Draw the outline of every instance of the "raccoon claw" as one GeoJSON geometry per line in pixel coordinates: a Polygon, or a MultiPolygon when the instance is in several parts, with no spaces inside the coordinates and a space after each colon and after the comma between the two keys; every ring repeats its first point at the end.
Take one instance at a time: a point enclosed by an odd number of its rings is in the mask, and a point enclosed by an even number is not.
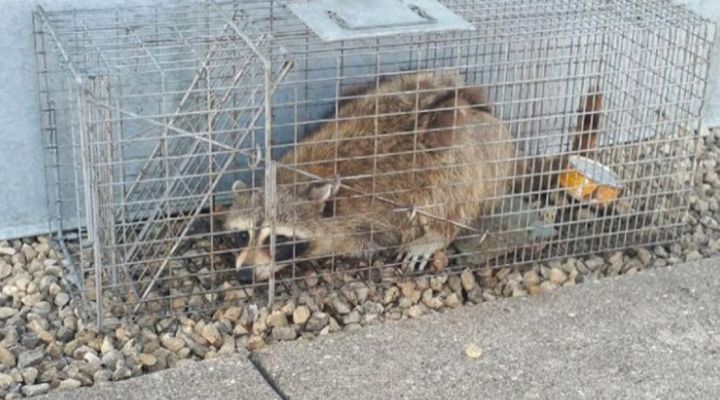
{"type": "Polygon", "coordinates": [[[404,272],[424,271],[427,266],[436,252],[444,247],[443,243],[431,242],[429,243],[418,243],[409,245],[401,249],[396,259],[401,265],[401,270],[404,272]]]}

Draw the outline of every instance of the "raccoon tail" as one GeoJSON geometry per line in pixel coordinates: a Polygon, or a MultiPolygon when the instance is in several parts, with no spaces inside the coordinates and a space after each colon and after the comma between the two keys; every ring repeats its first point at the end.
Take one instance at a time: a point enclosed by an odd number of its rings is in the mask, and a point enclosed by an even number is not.
{"type": "MultiPolygon", "coordinates": [[[[557,181],[560,173],[567,168],[569,155],[525,157],[518,152],[520,159],[516,166],[516,177],[513,182],[513,192],[539,191],[553,188],[557,186],[557,181]]],[[[578,131],[574,133],[571,148],[571,154],[587,155],[597,150],[598,146],[599,125],[603,108],[603,95],[598,86],[592,88],[583,98],[578,113],[578,131]]]]}
{"type": "Polygon", "coordinates": [[[572,145],[572,151],[581,155],[585,155],[598,148],[598,138],[600,119],[603,107],[603,95],[597,86],[596,86],[585,96],[578,111],[578,125],[579,131],[574,137],[572,145]]]}

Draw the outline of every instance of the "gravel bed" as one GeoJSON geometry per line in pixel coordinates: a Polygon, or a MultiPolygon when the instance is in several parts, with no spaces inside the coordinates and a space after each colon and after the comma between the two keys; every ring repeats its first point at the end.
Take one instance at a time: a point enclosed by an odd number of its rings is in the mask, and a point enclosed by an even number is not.
{"type": "Polygon", "coordinates": [[[720,186],[718,158],[720,154],[720,129],[703,138],[704,149],[695,179],[695,194],[690,198],[691,211],[683,237],[674,245],[630,249],[626,251],[528,265],[516,268],[466,270],[459,274],[402,278],[389,269],[381,269],[379,278],[372,281],[362,280],[352,274],[343,274],[333,277],[319,276],[311,271],[303,278],[305,290],[281,301],[270,309],[249,302],[222,308],[204,318],[199,315],[163,318],[148,315],[132,320],[120,314],[105,317],[102,332],[79,317],[79,301],[72,296],[63,274],[62,261],[45,237],[0,242],[0,398],[12,399],[37,395],[53,390],[68,390],[98,382],[121,380],[200,359],[208,359],[234,353],[242,349],[258,350],[275,342],[308,338],[404,318],[416,318],[469,304],[476,304],[504,297],[524,297],[609,276],[638,273],[647,268],[664,266],[720,254],[720,208],[716,199],[720,186]]]}

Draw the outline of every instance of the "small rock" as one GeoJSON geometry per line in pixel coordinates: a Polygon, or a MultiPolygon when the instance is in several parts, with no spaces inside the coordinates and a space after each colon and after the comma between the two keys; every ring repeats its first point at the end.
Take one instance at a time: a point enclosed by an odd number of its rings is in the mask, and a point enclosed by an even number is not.
{"type": "Polygon", "coordinates": [[[31,307],[37,304],[41,301],[42,301],[42,293],[33,293],[35,294],[30,294],[23,297],[21,300],[22,303],[30,307],[31,307]]]}
{"type": "Polygon", "coordinates": [[[464,351],[466,356],[471,359],[477,359],[481,357],[482,355],[482,350],[477,344],[473,343],[468,343],[465,347],[464,351]]]}
{"type": "Polygon", "coordinates": [[[224,355],[233,354],[235,351],[236,346],[235,345],[235,341],[234,337],[230,336],[226,336],[223,340],[223,344],[222,346],[218,351],[218,355],[224,355]]]}
{"type": "Polygon", "coordinates": [[[709,210],[709,204],[707,201],[703,200],[699,200],[694,204],[693,205],[693,209],[699,213],[703,214],[708,212],[709,210]]]}
{"type": "Polygon", "coordinates": [[[50,384],[46,383],[41,383],[43,384],[28,385],[21,387],[21,393],[28,397],[36,396],[47,393],[50,388],[50,384]]]}
{"type": "Polygon", "coordinates": [[[102,369],[100,370],[99,370],[93,374],[93,379],[94,383],[109,382],[112,378],[112,372],[108,370],[102,369]]]}
{"type": "Polygon", "coordinates": [[[15,366],[16,364],[16,358],[14,354],[9,350],[4,347],[0,346],[0,364],[1,364],[7,368],[11,368],[15,366]]]}
{"type": "Polygon", "coordinates": [[[610,277],[619,275],[623,267],[623,263],[611,263],[606,269],[605,275],[610,277]]]}
{"type": "Polygon", "coordinates": [[[285,314],[282,311],[278,310],[273,312],[267,317],[266,322],[267,325],[273,328],[279,327],[283,327],[287,326],[287,319],[285,314]]]}
{"type": "Polygon", "coordinates": [[[328,330],[330,333],[339,332],[341,329],[340,325],[338,323],[333,317],[329,318],[328,330]]]}
{"type": "Polygon", "coordinates": [[[185,341],[181,338],[169,336],[164,336],[166,337],[161,338],[161,343],[164,347],[173,352],[176,352],[185,347],[185,341]]]}
{"type": "Polygon", "coordinates": [[[558,285],[555,283],[551,281],[545,281],[541,283],[540,288],[540,289],[542,292],[546,292],[554,290],[558,288],[558,285]]]}
{"type": "Polygon", "coordinates": [[[58,329],[58,330],[56,334],[57,339],[63,342],[68,342],[74,338],[75,332],[72,330],[64,326],[63,326],[58,329]]]}
{"type": "Polygon", "coordinates": [[[393,286],[388,289],[385,292],[383,299],[383,304],[387,305],[394,302],[399,298],[400,294],[400,290],[397,286],[393,286]]]}
{"type": "Polygon", "coordinates": [[[81,386],[81,382],[75,379],[70,378],[61,381],[57,388],[57,390],[61,391],[77,389],[81,386]]]}
{"type": "Polygon", "coordinates": [[[102,328],[110,330],[114,330],[121,326],[121,322],[119,318],[115,317],[107,317],[103,319],[102,324],[102,328]]]}
{"type": "Polygon", "coordinates": [[[0,280],[4,279],[12,274],[12,267],[8,264],[1,261],[0,262],[0,280]]]}
{"type": "Polygon", "coordinates": [[[362,303],[366,302],[369,294],[369,288],[364,285],[361,286],[356,288],[356,294],[358,303],[362,304],[362,303]]]}
{"type": "Polygon", "coordinates": [[[268,327],[266,321],[268,316],[268,312],[267,308],[263,307],[260,311],[255,321],[252,325],[252,332],[257,335],[261,335],[266,332],[268,327]]]}
{"type": "Polygon", "coordinates": [[[296,306],[294,300],[290,300],[284,305],[280,308],[280,312],[281,312],[286,316],[291,316],[296,306]]]}
{"type": "Polygon", "coordinates": [[[438,310],[444,305],[443,300],[439,297],[433,297],[433,290],[428,288],[423,292],[422,299],[424,305],[431,309],[438,310]]]}
{"type": "Polygon", "coordinates": [[[648,249],[641,247],[635,249],[635,252],[638,258],[644,267],[645,266],[649,266],[651,262],[653,257],[651,252],[648,249]]]}
{"type": "Polygon", "coordinates": [[[527,290],[528,294],[532,295],[536,295],[542,292],[541,286],[530,286],[532,287],[528,287],[527,290]]]}
{"type": "Polygon", "coordinates": [[[600,257],[595,256],[587,259],[584,264],[590,271],[594,271],[597,270],[602,267],[605,263],[605,261],[600,257]]]}
{"type": "Polygon", "coordinates": [[[151,367],[157,364],[157,359],[154,355],[150,354],[142,353],[138,355],[138,360],[143,367],[151,367]]]}
{"type": "Polygon", "coordinates": [[[332,300],[332,307],[335,311],[337,314],[341,315],[348,314],[350,311],[350,305],[345,301],[341,298],[337,297],[332,300]]]}
{"type": "Polygon", "coordinates": [[[24,254],[22,253],[16,253],[16,254],[12,256],[12,263],[15,264],[21,264],[23,265],[27,263],[27,260],[24,254]]]}
{"type": "Polygon", "coordinates": [[[16,254],[16,250],[14,248],[10,247],[0,247],[0,255],[3,255],[12,256],[16,254]]]}
{"type": "Polygon", "coordinates": [[[460,299],[459,299],[458,295],[454,292],[453,292],[446,297],[444,302],[447,307],[451,308],[455,308],[461,305],[460,299]]]}
{"type": "Polygon", "coordinates": [[[443,290],[444,286],[448,279],[448,275],[437,275],[439,276],[434,276],[430,277],[430,281],[429,282],[430,288],[434,290],[435,292],[439,292],[443,290]]]}
{"type": "Polygon", "coordinates": [[[352,310],[351,312],[344,316],[343,317],[343,325],[347,325],[355,323],[359,323],[361,319],[360,313],[356,310],[352,310]]]}
{"type": "Polygon", "coordinates": [[[704,258],[700,252],[696,250],[694,250],[690,252],[685,256],[685,261],[687,262],[691,262],[701,260],[704,258]]]}
{"type": "MultiPolygon", "coordinates": [[[[56,365],[51,367],[49,367],[42,372],[38,379],[38,383],[50,383],[56,380],[58,380],[58,373],[56,365]]],[[[62,366],[62,364],[58,363],[59,365],[57,366],[62,366]]]]}
{"type": "Polygon", "coordinates": [[[447,254],[445,250],[440,250],[433,255],[432,261],[430,266],[431,272],[436,273],[443,272],[449,263],[449,259],[447,254]]]}
{"type": "Polygon", "coordinates": [[[619,251],[614,253],[608,258],[608,262],[612,265],[622,265],[624,262],[624,253],[619,251]]]}
{"type": "Polygon", "coordinates": [[[43,317],[47,317],[50,312],[52,308],[52,306],[46,301],[42,301],[38,303],[32,308],[32,313],[43,317]]]}
{"type": "Polygon", "coordinates": [[[9,318],[16,314],[16,310],[10,307],[0,307],[0,320],[4,320],[9,318]]]}
{"type": "Polygon", "coordinates": [[[310,288],[317,286],[319,282],[319,280],[316,272],[311,270],[308,270],[304,275],[304,280],[309,289],[310,288]]]}
{"type": "Polygon", "coordinates": [[[258,335],[252,335],[248,340],[246,347],[249,351],[256,351],[262,349],[266,345],[262,337],[258,335]]]}
{"type": "Polygon", "coordinates": [[[669,255],[665,247],[661,246],[656,246],[653,250],[654,254],[658,256],[658,257],[665,258],[669,257],[669,255]]]}
{"type": "Polygon", "coordinates": [[[398,307],[401,309],[406,309],[410,308],[413,304],[412,300],[406,297],[402,297],[399,301],[398,303],[398,307]]]}
{"type": "Polygon", "coordinates": [[[13,377],[9,375],[4,373],[0,373],[0,389],[7,390],[15,381],[13,377]]]}
{"type": "Polygon", "coordinates": [[[124,366],[119,366],[112,374],[112,380],[115,381],[123,380],[131,377],[132,375],[132,371],[128,368],[124,366]]]}
{"type": "Polygon", "coordinates": [[[531,270],[526,271],[523,275],[522,279],[523,285],[527,288],[540,285],[541,281],[541,279],[539,275],[536,271],[531,269],[531,270]]]}
{"type": "Polygon", "coordinates": [[[273,329],[271,334],[273,339],[280,341],[289,340],[294,340],[297,336],[297,332],[295,326],[278,326],[273,329]]]}
{"type": "Polygon", "coordinates": [[[225,312],[223,316],[230,321],[237,322],[235,321],[239,320],[242,314],[242,309],[241,307],[233,306],[234,307],[229,307],[225,312]]]}
{"type": "Polygon", "coordinates": [[[593,220],[597,218],[597,214],[592,210],[587,208],[582,208],[577,211],[575,218],[579,221],[589,221],[593,220]]]}
{"type": "Polygon", "coordinates": [[[564,271],[558,268],[552,268],[550,269],[549,278],[550,282],[555,283],[553,284],[559,285],[563,284],[567,279],[567,276],[564,271]]]}
{"type": "Polygon", "coordinates": [[[475,286],[471,291],[467,293],[467,299],[472,302],[476,304],[478,304],[482,303],[485,299],[485,294],[490,291],[485,291],[479,286],[475,286]]]}
{"type": "Polygon", "coordinates": [[[26,385],[29,385],[34,384],[39,374],[38,370],[37,369],[33,367],[29,367],[22,372],[22,376],[24,381],[26,385]]]}
{"type": "Polygon", "coordinates": [[[413,305],[408,311],[408,315],[412,318],[416,318],[421,316],[425,313],[426,309],[427,308],[423,305],[417,304],[419,305],[413,305]]]}
{"type": "MultiPolygon", "coordinates": [[[[110,369],[115,369],[122,359],[124,361],[124,357],[122,353],[118,351],[113,349],[114,350],[110,350],[102,355],[101,363],[110,369]]],[[[86,354],[87,357],[90,354],[86,354]]]]}
{"type": "Polygon", "coordinates": [[[501,269],[497,271],[495,275],[497,279],[501,281],[505,281],[510,274],[511,272],[510,268],[504,267],[506,268],[501,268],[501,269]]]}
{"type": "Polygon", "coordinates": [[[44,350],[41,348],[36,348],[36,349],[24,351],[19,354],[17,365],[19,369],[24,369],[28,367],[33,366],[39,363],[43,359],[44,355],[44,350]]]}
{"type": "Polygon", "coordinates": [[[461,273],[460,277],[463,289],[467,292],[470,292],[474,287],[475,289],[476,281],[475,277],[473,273],[470,269],[466,269],[461,273]]]}
{"type": "Polygon", "coordinates": [[[324,327],[328,324],[330,317],[327,313],[321,312],[314,312],[306,324],[306,330],[313,332],[318,332],[324,327]]]}
{"type": "Polygon", "coordinates": [[[216,325],[214,324],[207,324],[202,328],[201,335],[208,343],[214,346],[216,345],[220,345],[222,341],[222,337],[216,325]]]}
{"type": "Polygon", "coordinates": [[[54,301],[55,305],[59,307],[63,307],[64,306],[69,302],[70,298],[68,294],[64,292],[60,292],[55,296],[54,301]]]}
{"type": "Polygon", "coordinates": [[[103,339],[100,350],[102,354],[106,354],[110,352],[111,351],[115,350],[112,340],[109,336],[105,336],[103,339]]]}
{"type": "Polygon", "coordinates": [[[311,313],[309,308],[305,305],[301,305],[296,308],[293,313],[293,323],[297,325],[301,325],[306,323],[310,317],[311,313]]]}
{"type": "Polygon", "coordinates": [[[366,301],[362,306],[363,310],[364,310],[365,314],[376,314],[378,315],[383,313],[384,309],[384,308],[381,304],[370,301],[366,301]]]}
{"type": "Polygon", "coordinates": [[[245,336],[249,333],[246,327],[238,323],[233,329],[232,334],[237,337],[245,336]]]}
{"type": "Polygon", "coordinates": [[[447,286],[453,291],[461,295],[462,287],[462,283],[460,277],[457,275],[453,275],[448,278],[447,286]]]}
{"type": "Polygon", "coordinates": [[[412,298],[416,296],[416,284],[414,280],[407,280],[409,281],[402,282],[398,285],[403,296],[407,298],[412,298]]]}
{"type": "Polygon", "coordinates": [[[355,291],[348,285],[344,285],[340,290],[342,295],[341,299],[336,296],[332,296],[331,305],[338,300],[342,301],[346,300],[353,304],[357,304],[357,296],[355,291]]]}

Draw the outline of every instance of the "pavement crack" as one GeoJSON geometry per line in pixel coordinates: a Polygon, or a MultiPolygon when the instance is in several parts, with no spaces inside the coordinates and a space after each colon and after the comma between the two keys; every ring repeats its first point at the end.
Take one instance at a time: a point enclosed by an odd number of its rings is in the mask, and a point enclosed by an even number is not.
{"type": "Polygon", "coordinates": [[[254,353],[248,354],[248,358],[251,363],[274,392],[283,400],[287,400],[290,398],[283,391],[275,381],[270,374],[257,357],[255,357],[254,353]]]}

